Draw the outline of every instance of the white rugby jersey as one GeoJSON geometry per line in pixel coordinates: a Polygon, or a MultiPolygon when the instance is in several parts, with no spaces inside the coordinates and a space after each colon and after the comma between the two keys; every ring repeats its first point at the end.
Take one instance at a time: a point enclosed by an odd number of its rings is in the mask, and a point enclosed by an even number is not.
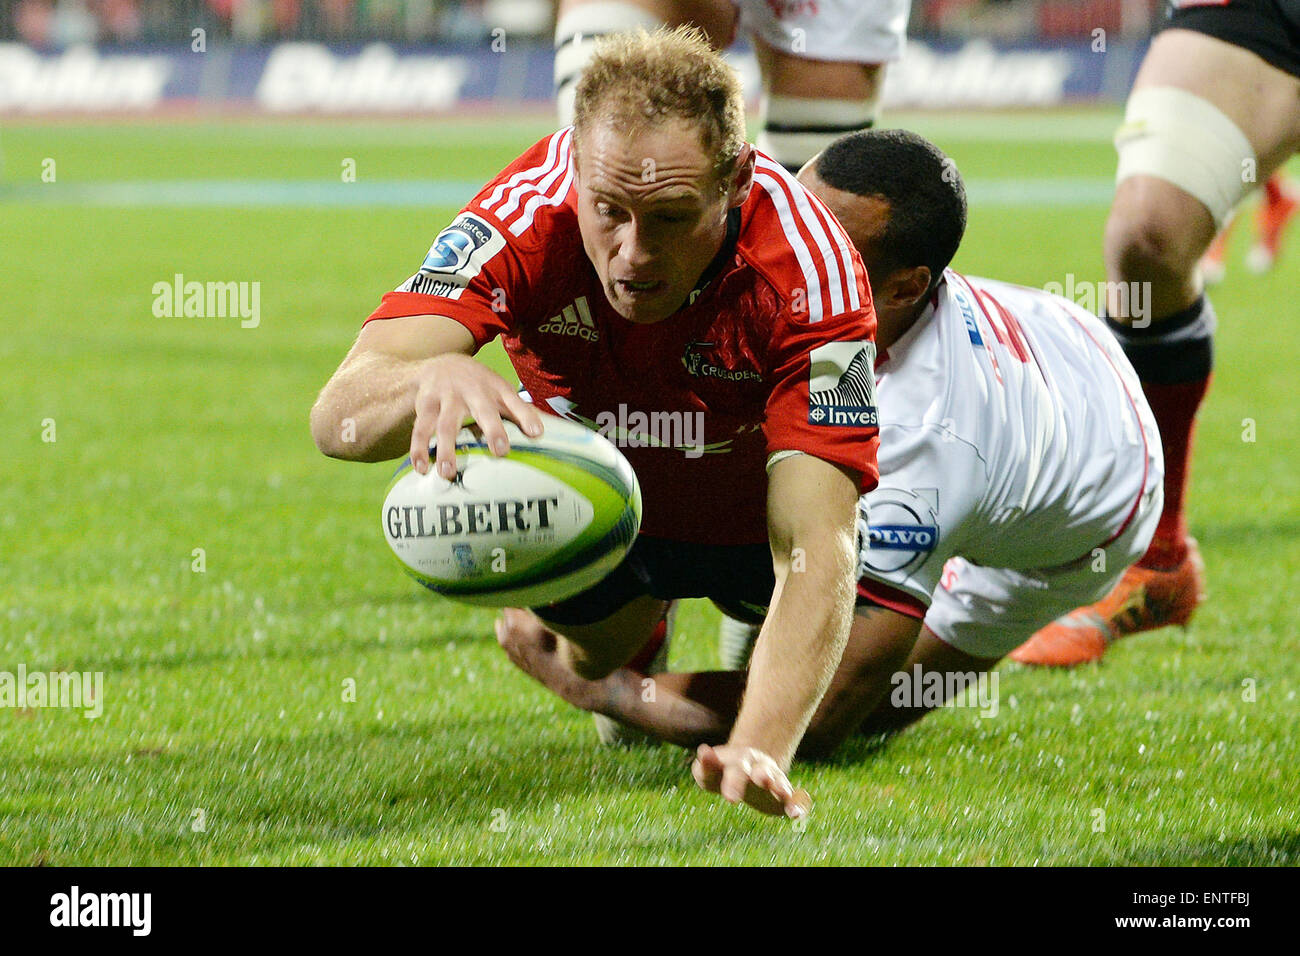
{"type": "Polygon", "coordinates": [[[1134,371],[1103,321],[1066,299],[1037,290],[947,271],[924,315],[878,359],[876,370],[880,422],[879,487],[863,497],[859,516],[861,593],[889,607],[924,614],[948,559],[957,555],[979,565],[1023,571],[1054,568],[1084,559],[1119,536],[1132,520],[1148,476],[1163,467],[1158,432],[1134,371]]]}

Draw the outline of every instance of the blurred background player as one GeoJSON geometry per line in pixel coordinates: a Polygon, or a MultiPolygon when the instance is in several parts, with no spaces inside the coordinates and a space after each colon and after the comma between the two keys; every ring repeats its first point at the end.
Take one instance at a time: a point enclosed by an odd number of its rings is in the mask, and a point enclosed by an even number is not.
{"type": "MultiPolygon", "coordinates": [[[[1246,256],[1246,266],[1251,272],[1262,274],[1272,270],[1279,256],[1282,234],[1300,206],[1296,196],[1296,187],[1283,173],[1277,172],[1267,180],[1261,190],[1261,200],[1255,211],[1254,218],[1256,237],[1246,256]]],[[[1226,277],[1226,259],[1228,243],[1237,219],[1238,210],[1234,210],[1201,259],[1200,270],[1206,285],[1215,285],[1226,277]]]]}
{"type": "MultiPolygon", "coordinates": [[[[832,144],[798,178],[835,213],[858,248],[872,281],[878,320],[878,394],[881,416],[880,483],[860,499],[858,595],[848,646],[800,750],[801,755],[823,755],[852,733],[889,731],[910,723],[943,701],[896,695],[898,674],[939,673],[946,694],[961,674],[968,684],[1045,623],[1081,602],[1103,596],[1145,550],[1161,511],[1162,475],[1158,433],[1134,371],[1103,323],[1079,305],[1045,292],[957,273],[946,267],[959,246],[966,215],[964,187],[946,157],[928,141],[900,129],[850,135],[832,144]]],[[[719,672],[656,674],[654,695],[643,695],[644,675],[629,666],[593,682],[566,668],[548,640],[508,614],[497,633],[513,662],[571,703],[686,747],[725,739],[746,687],[747,646],[719,672]]]]}
{"type": "Polygon", "coordinates": [[[886,64],[902,57],[910,5],[909,0],[818,0],[814,3],[767,0],[559,0],[555,36],[555,83],[560,125],[570,125],[573,117],[573,91],[599,36],[624,30],[690,23],[704,30],[711,43],[720,51],[732,43],[738,27],[746,32],[754,46],[762,77],[760,149],[794,172],[839,135],[871,127],[877,120],[886,64]]]}
{"type": "Polygon", "coordinates": [[[1300,148],[1300,3],[1274,0],[1226,0],[1172,5],[1138,72],[1116,140],[1118,153],[1117,188],[1105,233],[1104,249],[1110,299],[1108,322],[1139,375],[1162,435],[1166,465],[1164,511],[1149,550],[1108,597],[1049,626],[1011,656],[1022,663],[1067,666],[1101,658],[1108,644],[1121,636],[1174,624],[1186,624],[1204,598],[1204,565],[1183,513],[1195,417],[1209,385],[1216,318],[1198,269],[1199,260],[1240,200],[1260,179],[1267,180],[1300,148]],[[1149,283],[1150,315],[1132,315],[1116,293],[1134,288],[1134,283],[1149,283]]]}

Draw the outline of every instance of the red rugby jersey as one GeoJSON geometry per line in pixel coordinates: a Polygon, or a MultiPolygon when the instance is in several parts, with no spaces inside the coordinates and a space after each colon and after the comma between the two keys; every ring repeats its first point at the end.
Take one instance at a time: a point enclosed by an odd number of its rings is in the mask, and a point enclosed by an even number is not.
{"type": "Polygon", "coordinates": [[[795,449],[859,472],[864,493],[877,485],[877,427],[873,373],[875,317],[864,267],[847,236],[828,210],[778,164],[759,153],[753,189],[744,205],[730,215],[728,241],[682,309],[653,325],[631,324],[612,309],[583,247],[578,225],[569,128],[538,142],[488,184],[436,239],[420,270],[390,294],[366,321],[424,314],[448,316],[466,326],[480,347],[499,335],[533,404],[600,430],[619,446],[637,472],[644,498],[643,535],[708,544],[745,544],[766,542],[766,460],[772,452],[795,449]]]}

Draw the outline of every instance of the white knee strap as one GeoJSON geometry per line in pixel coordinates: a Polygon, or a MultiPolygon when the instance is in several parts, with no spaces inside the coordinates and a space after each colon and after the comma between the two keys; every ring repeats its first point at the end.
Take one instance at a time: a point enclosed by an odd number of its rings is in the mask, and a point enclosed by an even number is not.
{"type": "Polygon", "coordinates": [[[1197,198],[1211,214],[1220,229],[1236,205],[1256,184],[1256,158],[1254,149],[1239,127],[1210,101],[1175,87],[1148,87],[1133,92],[1128,100],[1124,122],[1114,136],[1119,156],[1116,183],[1134,175],[1149,175],[1166,181],[1197,198]]]}

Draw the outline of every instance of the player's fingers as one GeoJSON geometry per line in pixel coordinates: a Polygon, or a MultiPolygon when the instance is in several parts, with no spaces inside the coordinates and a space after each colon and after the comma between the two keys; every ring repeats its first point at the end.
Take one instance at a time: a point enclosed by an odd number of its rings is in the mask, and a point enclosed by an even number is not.
{"type": "Polygon", "coordinates": [[[430,408],[417,406],[417,412],[412,434],[411,443],[409,452],[413,467],[421,474],[427,474],[430,467],[429,449],[430,443],[437,420],[437,406],[430,408]]]}
{"type": "Polygon", "coordinates": [[[699,786],[709,792],[718,792],[721,779],[721,763],[712,747],[703,743],[698,749],[696,758],[692,765],[692,774],[699,786]]]}
{"type": "Polygon", "coordinates": [[[468,410],[463,401],[457,397],[442,401],[437,420],[436,429],[437,444],[436,451],[436,466],[438,474],[446,480],[454,480],[456,473],[455,452],[456,438],[468,410]]]}
{"type": "Polygon", "coordinates": [[[787,816],[793,819],[805,818],[810,812],[812,804],[811,798],[807,791],[801,788],[796,788],[785,804],[785,811],[787,816]]]}
{"type": "Polygon", "coordinates": [[[784,804],[792,794],[793,790],[786,777],[775,764],[768,761],[761,761],[755,766],[750,776],[755,785],[770,793],[777,800],[784,804]]]}
{"type": "Polygon", "coordinates": [[[509,450],[509,441],[499,411],[489,398],[474,396],[467,399],[467,407],[485,442],[495,456],[505,456],[509,450]]]}
{"type": "Polygon", "coordinates": [[[749,807],[763,814],[773,816],[785,816],[784,804],[769,791],[751,782],[745,792],[744,801],[749,807]]]}
{"type": "Polygon", "coordinates": [[[502,609],[502,621],[511,631],[516,630],[525,622],[528,612],[518,608],[506,607],[502,609]]]}
{"type": "Polygon", "coordinates": [[[498,641],[510,658],[522,667],[526,662],[539,660],[546,655],[552,655],[558,650],[558,636],[543,625],[541,621],[529,609],[513,608],[503,608],[501,614],[493,624],[498,641]]]}
{"type": "Polygon", "coordinates": [[[543,417],[537,408],[526,402],[513,389],[505,388],[500,397],[501,412],[513,421],[528,435],[535,438],[540,436],[544,432],[543,417]]]}
{"type": "Polygon", "coordinates": [[[734,804],[744,801],[751,786],[751,782],[746,762],[742,761],[740,765],[729,763],[724,768],[720,787],[718,791],[723,798],[734,804]]]}
{"type": "Polygon", "coordinates": [[[790,801],[793,797],[794,791],[784,773],[768,758],[759,759],[750,775],[752,783],[746,796],[746,802],[752,807],[770,815],[792,815],[790,801]]]}

